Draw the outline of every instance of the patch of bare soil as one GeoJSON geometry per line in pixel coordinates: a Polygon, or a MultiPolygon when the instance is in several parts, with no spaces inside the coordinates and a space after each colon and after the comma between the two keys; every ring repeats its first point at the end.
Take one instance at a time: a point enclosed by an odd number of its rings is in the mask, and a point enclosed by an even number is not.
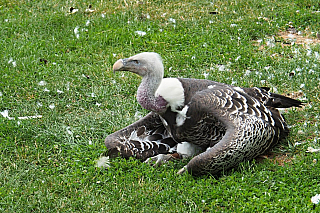
{"type": "Polygon", "coordinates": [[[302,92],[304,91],[296,91],[298,92],[293,92],[285,94],[283,94],[287,97],[294,99],[300,99],[304,97],[306,95],[302,92]]]}
{"type": "Polygon", "coordinates": [[[278,33],[278,37],[283,39],[282,45],[289,46],[294,45],[292,44],[297,44],[305,46],[306,45],[313,45],[318,44],[320,43],[320,39],[318,38],[314,38],[310,37],[310,34],[304,33],[305,34],[297,32],[294,30],[289,30],[285,32],[280,32],[278,33]]]}
{"type": "Polygon", "coordinates": [[[261,162],[265,160],[271,161],[274,164],[276,164],[280,166],[284,166],[286,164],[291,164],[294,158],[294,157],[289,156],[289,154],[287,153],[274,153],[270,152],[263,155],[258,156],[256,159],[258,162],[261,162]]]}
{"type": "Polygon", "coordinates": [[[262,40],[256,40],[254,44],[254,45],[259,46],[259,50],[264,50],[267,46],[272,47],[277,43],[281,43],[281,47],[296,45],[300,45],[306,47],[304,48],[309,48],[311,44],[312,45],[320,44],[320,33],[316,33],[316,38],[312,37],[310,33],[308,31],[304,32],[303,33],[299,31],[299,32],[294,28],[289,28],[288,30],[284,32],[280,31],[276,36],[266,38],[266,43],[261,43],[262,40]]]}

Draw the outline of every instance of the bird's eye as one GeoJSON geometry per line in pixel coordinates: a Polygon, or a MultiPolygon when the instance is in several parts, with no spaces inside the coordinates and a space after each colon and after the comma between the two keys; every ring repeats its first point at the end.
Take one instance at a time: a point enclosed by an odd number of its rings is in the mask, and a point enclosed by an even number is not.
{"type": "Polygon", "coordinates": [[[141,63],[137,60],[132,60],[133,63],[138,65],[139,64],[141,63]]]}

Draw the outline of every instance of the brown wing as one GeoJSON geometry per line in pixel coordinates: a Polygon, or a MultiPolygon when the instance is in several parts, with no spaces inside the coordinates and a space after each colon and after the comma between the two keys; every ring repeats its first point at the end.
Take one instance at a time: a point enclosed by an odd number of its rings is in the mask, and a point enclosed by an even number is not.
{"type": "MultiPolygon", "coordinates": [[[[187,165],[187,170],[194,175],[206,173],[216,174],[224,169],[231,168],[246,159],[252,159],[266,151],[271,145],[276,143],[280,140],[280,136],[286,137],[288,129],[284,120],[279,113],[272,108],[266,107],[259,101],[244,92],[238,91],[230,87],[220,87],[218,86],[211,89],[204,90],[196,94],[192,99],[188,105],[189,109],[187,113],[187,119],[184,124],[179,128],[184,128],[188,129],[192,126],[196,127],[198,123],[204,119],[218,121],[224,125],[226,130],[220,141],[210,147],[204,152],[194,157],[187,165]]],[[[204,134],[202,131],[198,134],[204,134]]]]}
{"type": "Polygon", "coordinates": [[[159,115],[152,112],[147,115],[136,122],[114,133],[109,135],[105,140],[105,144],[108,150],[107,156],[114,157],[120,156],[125,158],[134,157],[138,159],[145,160],[150,157],[160,154],[164,154],[168,153],[175,147],[177,143],[172,139],[167,131],[163,125],[159,115]]]}

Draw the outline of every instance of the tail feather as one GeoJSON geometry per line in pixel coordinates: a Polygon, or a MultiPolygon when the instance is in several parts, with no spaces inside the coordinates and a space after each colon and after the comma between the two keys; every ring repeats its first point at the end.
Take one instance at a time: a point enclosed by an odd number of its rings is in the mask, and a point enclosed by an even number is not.
{"type": "Polygon", "coordinates": [[[268,106],[269,106],[277,108],[281,108],[298,107],[302,107],[302,102],[298,100],[294,99],[281,95],[273,93],[270,93],[271,97],[269,101],[265,104],[268,106]]]}
{"type": "Polygon", "coordinates": [[[298,100],[294,99],[278,94],[269,92],[270,88],[266,87],[256,88],[258,87],[255,87],[251,88],[243,88],[246,93],[251,96],[258,100],[262,103],[269,107],[280,108],[298,107],[302,107],[302,102],[298,100]]]}

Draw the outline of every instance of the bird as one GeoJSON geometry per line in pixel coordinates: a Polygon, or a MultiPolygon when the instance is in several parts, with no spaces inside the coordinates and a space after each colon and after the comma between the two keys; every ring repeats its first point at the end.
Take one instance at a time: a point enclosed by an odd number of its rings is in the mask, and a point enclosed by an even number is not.
{"type": "Polygon", "coordinates": [[[137,90],[136,99],[141,106],[150,112],[145,116],[130,125],[107,136],[105,142],[108,156],[128,158],[133,157],[147,163],[157,166],[175,159],[190,159],[187,164],[180,169],[177,174],[189,173],[194,176],[198,176],[207,174],[216,175],[235,167],[244,161],[249,161],[263,154],[289,135],[289,128],[284,118],[276,108],[302,107],[302,102],[282,95],[273,93],[266,87],[258,87],[244,88],[204,79],[182,78],[164,78],[164,68],[161,56],[154,52],[143,52],[127,58],[117,60],[113,66],[113,72],[128,71],[141,76],[141,82],[137,90]]]}

